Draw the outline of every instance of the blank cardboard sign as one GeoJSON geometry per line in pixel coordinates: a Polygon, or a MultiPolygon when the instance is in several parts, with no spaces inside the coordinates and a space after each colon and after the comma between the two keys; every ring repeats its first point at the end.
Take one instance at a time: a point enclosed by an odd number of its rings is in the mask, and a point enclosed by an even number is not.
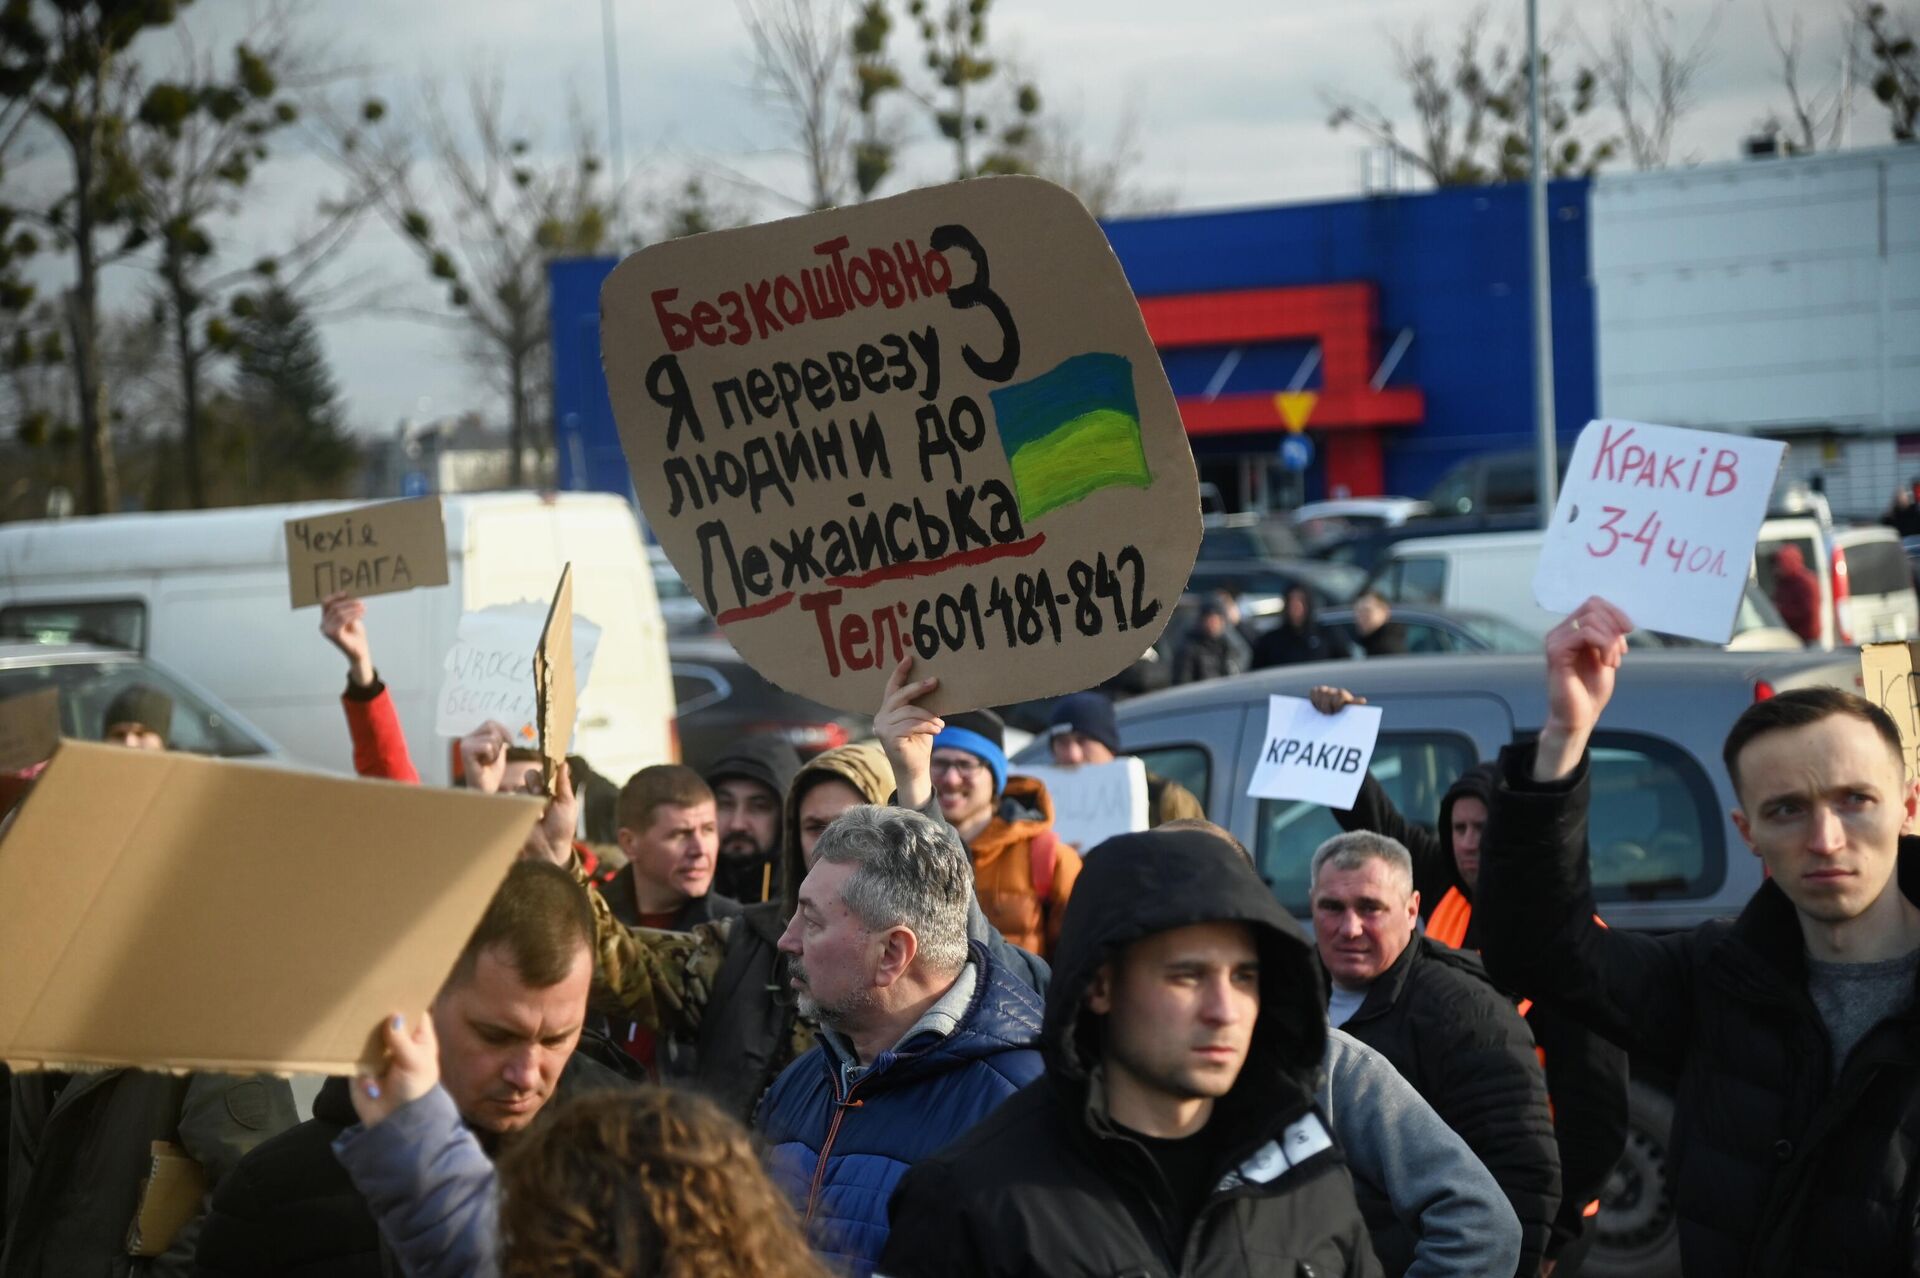
{"type": "Polygon", "coordinates": [[[58,689],[50,687],[0,701],[0,773],[16,772],[46,760],[52,755],[60,739],[59,694],[58,689]]]}
{"type": "Polygon", "coordinates": [[[926,705],[939,713],[1090,687],[1140,657],[1165,626],[1194,561],[1201,533],[1197,476],[1171,391],[1131,290],[1101,230],[1074,195],[1037,178],[982,178],[764,225],[654,244],[623,261],[602,287],[602,360],[636,492],[667,555],[743,657],[780,686],[848,711],[873,711],[894,662],[910,651],[942,684],[926,705]]]}
{"type": "Polygon", "coordinates": [[[294,609],[318,604],[334,593],[345,592],[361,597],[448,584],[449,576],[442,508],[438,497],[382,503],[286,521],[285,530],[291,602],[294,609]]]}
{"type": "Polygon", "coordinates": [[[577,694],[574,682],[572,578],[570,562],[564,568],[535,653],[533,667],[536,689],[536,711],[545,793],[558,794],[557,778],[565,763],[577,713],[577,694]]]}
{"type": "Polygon", "coordinates": [[[64,742],[0,845],[0,1055],[17,1069],[88,1065],[229,1071],[351,1072],[381,1020],[397,1009],[412,1014],[428,1006],[542,809],[537,799],[431,789],[91,743],[64,742]]]}

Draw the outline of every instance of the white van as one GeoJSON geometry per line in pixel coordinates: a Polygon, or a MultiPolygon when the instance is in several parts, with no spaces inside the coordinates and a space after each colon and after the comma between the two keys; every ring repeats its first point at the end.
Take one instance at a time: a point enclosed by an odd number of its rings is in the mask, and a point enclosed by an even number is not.
{"type": "Polygon", "coordinates": [[[1771,597],[1775,587],[1774,554],[1788,545],[1799,549],[1803,563],[1819,582],[1818,634],[1808,645],[1831,650],[1863,643],[1906,640],[1920,635],[1920,603],[1900,539],[1893,530],[1881,526],[1835,527],[1811,516],[1768,518],[1761,526],[1756,553],[1756,569],[1762,589],[1771,597]]]}
{"type": "MultiPolygon", "coordinates": [[[[1367,586],[1391,602],[1419,603],[1490,613],[1541,636],[1562,619],[1535,603],[1532,586],[1544,534],[1539,530],[1410,538],[1392,544],[1367,586]]],[[[1804,645],[1786,628],[1750,577],[1728,648],[1748,650],[1797,650],[1804,645]]]]}
{"type": "MultiPolygon", "coordinates": [[[[362,503],[312,503],[0,524],[0,635],[107,643],[150,655],[214,692],[282,746],[290,760],[344,773],[352,769],[351,747],[339,701],[345,682],[345,659],[319,634],[319,608],[290,609],[283,525],[289,518],[317,516],[362,503]]],[[[573,562],[575,611],[602,627],[602,637],[579,706],[575,747],[599,773],[619,783],[639,768],[674,758],[674,702],[662,618],[635,515],[626,501],[611,495],[514,493],[444,496],[449,585],[368,598],[366,623],[378,673],[391,692],[415,762],[425,782],[444,785],[454,778],[452,746],[433,732],[444,659],[453,645],[461,613],[499,604],[549,600],[565,562],[573,562]]]]}

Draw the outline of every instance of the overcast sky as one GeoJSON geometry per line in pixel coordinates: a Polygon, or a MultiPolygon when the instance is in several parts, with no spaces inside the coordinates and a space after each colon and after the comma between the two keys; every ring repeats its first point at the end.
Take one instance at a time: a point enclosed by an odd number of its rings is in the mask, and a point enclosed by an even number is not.
{"type": "MultiPolygon", "coordinates": [[[[1393,76],[1389,37],[1425,23],[1442,42],[1458,29],[1471,0],[994,0],[989,35],[1030,71],[1051,110],[1073,117],[1098,149],[1128,110],[1138,121],[1141,184],[1173,192],[1183,210],[1339,198],[1359,192],[1365,143],[1356,133],[1329,131],[1320,91],[1333,88],[1376,100],[1404,119],[1404,93],[1393,76]]],[[[474,67],[498,66],[504,74],[509,111],[542,147],[563,144],[571,99],[604,137],[606,118],[602,0],[321,0],[301,8],[335,41],[338,54],[377,69],[376,86],[403,114],[429,81],[455,84],[474,67]]],[[[802,188],[797,163],[783,154],[777,118],[752,90],[746,36],[733,0],[613,0],[625,160],[637,190],[660,189],[699,164],[719,164],[798,195],[802,188]]],[[[323,332],[356,429],[384,433],[408,415],[499,410],[447,330],[395,316],[356,315],[327,324],[323,332]]],[[[1673,28],[1687,41],[1717,16],[1711,59],[1699,78],[1698,104],[1679,129],[1675,159],[1714,164],[1735,158],[1739,141],[1774,108],[1785,108],[1764,0],[1669,0],[1673,28]]],[[[250,256],[310,209],[329,177],[318,159],[290,158],[262,169],[256,206],[235,237],[250,256]]],[[[1805,81],[1818,89],[1838,63],[1840,0],[1771,0],[1783,31],[1796,16],[1804,27],[1805,81]]],[[[421,277],[419,265],[381,228],[369,227],[338,267],[402,282],[421,277]]],[[[214,38],[243,21],[243,0],[197,0],[187,19],[214,38]]],[[[1599,37],[1604,4],[1542,0],[1548,30],[1562,29],[1576,10],[1599,37]]],[[[1851,140],[1857,146],[1887,141],[1886,112],[1862,93],[1851,140]]],[[[925,146],[906,158],[908,186],[939,178],[940,156],[925,146]]],[[[916,36],[897,24],[893,48],[904,63],[915,53],[916,36]]],[[[1517,0],[1490,5],[1498,26],[1509,10],[1515,37],[1524,16],[1517,0]]],[[[408,300],[430,309],[439,297],[422,282],[408,300]]],[[[141,285],[127,269],[114,290],[125,298],[141,285]]]]}

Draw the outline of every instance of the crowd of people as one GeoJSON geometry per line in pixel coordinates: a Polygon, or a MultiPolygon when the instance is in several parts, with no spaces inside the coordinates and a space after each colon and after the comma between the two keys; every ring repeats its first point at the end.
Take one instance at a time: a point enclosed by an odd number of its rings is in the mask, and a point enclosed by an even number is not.
{"type": "MultiPolygon", "coordinates": [[[[1759,701],[1729,727],[1724,761],[1741,804],[1732,819],[1769,874],[1739,919],[1661,936],[1609,929],[1595,910],[1586,850],[1588,741],[1624,667],[1629,619],[1595,598],[1546,637],[1544,727],[1455,779],[1430,827],[1399,811],[1372,777],[1310,860],[1310,929],[1283,910],[1239,842],[1176,782],[1148,773],[1149,828],[1080,848],[1056,834],[1048,789],[1008,760],[1003,723],[989,710],[938,716],[910,655],[891,671],[867,741],[803,758],[778,737],[745,737],[701,768],[651,765],[618,787],[612,842],[586,842],[574,768],[553,777],[496,722],[459,741],[460,783],[480,793],[539,794],[546,807],[428,1009],[396,1008],[360,1075],[326,1080],[302,1122],[283,1077],[26,1071],[11,1077],[3,1274],[300,1275],[1010,1278],[1027,1275],[1576,1275],[1588,1259],[1602,1190],[1627,1141],[1628,1060],[1676,1082],[1669,1176],[1688,1277],[1920,1273],[1920,863],[1914,783],[1886,712],[1847,691],[1802,689],[1759,701]],[[194,1170],[200,1207],[159,1237],[142,1230],[163,1144],[194,1170]]],[[[325,603],[321,630],[348,661],[342,702],[357,772],[394,783],[421,784],[374,660],[362,604],[342,595],[325,603]]],[[[1112,701],[1088,691],[1057,700],[1047,737],[1056,766],[1094,766],[1124,755],[1112,701]]],[[[133,748],[167,749],[166,697],[135,687],[108,708],[101,736],[133,748]]],[[[1242,665],[1329,656],[1303,591],[1242,665]]],[[[1223,605],[1203,612],[1194,668],[1236,662],[1223,605]]],[[[1325,685],[1311,700],[1329,715],[1365,697],[1325,685]]],[[[1390,625],[1384,606],[1358,625],[1364,643],[1390,625]]]]}

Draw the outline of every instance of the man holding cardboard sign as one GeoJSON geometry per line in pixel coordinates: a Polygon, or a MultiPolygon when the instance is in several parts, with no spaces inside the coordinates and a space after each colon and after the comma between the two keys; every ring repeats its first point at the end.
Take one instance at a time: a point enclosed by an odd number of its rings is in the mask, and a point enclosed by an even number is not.
{"type": "Polygon", "coordinates": [[[1920,1011],[1915,992],[1920,963],[1920,805],[1895,723],[1871,700],[1833,689],[1796,689],[1752,704],[1730,728],[1723,755],[1740,805],[1732,822],[1769,874],[1737,919],[1664,936],[1605,929],[1595,924],[1587,849],[1588,742],[1613,692],[1633,622],[1605,599],[1590,598],[1547,636],[1546,722],[1537,741],[1507,748],[1493,792],[1475,909],[1490,972],[1514,990],[1546,998],[1678,1081],[1671,1145],[1681,1258],[1689,1278],[1763,1274],[1806,1276],[1909,1273],[1920,1250],[1920,1011]]]}

